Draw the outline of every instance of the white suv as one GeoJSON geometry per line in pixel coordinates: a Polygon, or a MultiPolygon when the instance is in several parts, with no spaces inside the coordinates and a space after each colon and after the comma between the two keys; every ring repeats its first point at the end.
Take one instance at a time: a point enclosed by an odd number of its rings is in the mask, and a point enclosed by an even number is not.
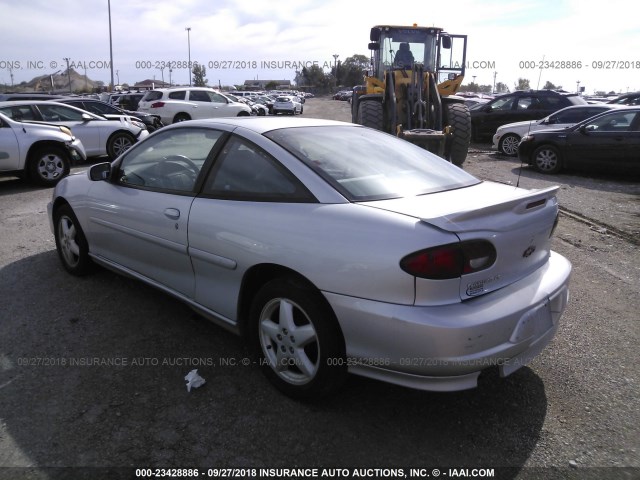
{"type": "Polygon", "coordinates": [[[16,121],[0,113],[0,175],[17,175],[24,178],[28,178],[35,183],[44,186],[52,186],[69,173],[71,161],[83,161],[87,159],[83,144],[80,140],[73,136],[69,127],[38,123],[22,122],[16,121]]]}
{"type": "Polygon", "coordinates": [[[251,108],[244,104],[235,102],[224,95],[211,88],[203,87],[176,87],[168,89],[157,89],[148,91],[140,101],[138,111],[160,116],[163,124],[169,124],[187,120],[224,117],[247,116],[251,115],[251,108]]]}

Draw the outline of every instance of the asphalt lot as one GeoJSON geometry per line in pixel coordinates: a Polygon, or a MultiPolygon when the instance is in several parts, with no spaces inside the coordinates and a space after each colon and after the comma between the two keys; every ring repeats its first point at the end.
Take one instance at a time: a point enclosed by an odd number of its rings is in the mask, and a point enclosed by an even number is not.
{"type": "MultiPolygon", "coordinates": [[[[540,357],[504,380],[489,371],[476,390],[446,394],[415,391],[353,376],[336,397],[310,404],[294,402],[273,390],[238,338],[198,317],[184,305],[140,283],[103,270],[82,280],[66,274],[59,262],[45,212],[52,190],[35,188],[12,179],[0,179],[0,426],[0,478],[135,478],[135,468],[200,468],[204,475],[214,468],[343,468],[394,469],[424,468],[429,475],[436,468],[451,477],[450,468],[497,469],[498,478],[640,478],[640,379],[638,373],[640,257],[637,244],[629,240],[640,231],[639,183],[620,178],[565,174],[551,179],[520,168],[518,162],[483,152],[489,145],[478,145],[471,152],[464,168],[482,178],[500,181],[532,188],[560,184],[559,203],[574,215],[563,216],[554,238],[554,249],[571,260],[574,266],[570,303],[556,338],[540,357]],[[205,386],[187,393],[184,377],[194,367],[206,380],[205,386]]],[[[304,115],[348,120],[348,103],[316,98],[305,103],[304,115]]],[[[367,471],[375,478],[390,478],[382,472],[367,471]]]]}

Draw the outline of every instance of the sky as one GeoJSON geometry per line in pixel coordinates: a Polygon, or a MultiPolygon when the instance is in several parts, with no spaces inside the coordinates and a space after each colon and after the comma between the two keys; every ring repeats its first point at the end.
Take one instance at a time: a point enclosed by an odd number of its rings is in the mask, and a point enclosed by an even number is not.
{"type": "MultiPolygon", "coordinates": [[[[254,79],[295,80],[295,68],[286,68],[287,64],[308,65],[317,64],[328,72],[334,63],[334,54],[341,61],[355,54],[369,55],[369,28],[379,24],[437,26],[450,33],[468,35],[466,84],[493,85],[495,79],[513,90],[519,78],[529,79],[532,88],[542,88],[547,81],[572,92],[583,86],[587,95],[600,91],[623,93],[640,90],[640,27],[631,2],[620,0],[532,0],[504,1],[460,0],[456,2],[415,1],[391,2],[382,10],[382,2],[325,0],[110,0],[114,82],[132,84],[147,79],[169,81],[169,68],[161,64],[172,65],[171,82],[189,84],[188,58],[205,66],[209,85],[231,85],[254,79]]],[[[15,84],[66,69],[66,57],[74,69],[108,85],[111,77],[108,0],[0,0],[0,10],[4,20],[0,35],[0,84],[15,84]]]]}

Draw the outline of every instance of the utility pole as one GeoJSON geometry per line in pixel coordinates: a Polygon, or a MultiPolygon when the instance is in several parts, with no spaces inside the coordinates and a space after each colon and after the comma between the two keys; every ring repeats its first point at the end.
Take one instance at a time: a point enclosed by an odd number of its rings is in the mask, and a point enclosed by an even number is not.
{"type": "Polygon", "coordinates": [[[113,91],[114,85],[114,68],[113,57],[112,40],[111,17],[110,0],[108,0],[108,9],[109,29],[109,33],[110,55],[110,76],[111,80],[110,91],[113,91]]]}
{"type": "Polygon", "coordinates": [[[191,64],[190,47],[190,33],[191,27],[186,27],[185,30],[187,31],[188,35],[188,57],[189,77],[189,86],[192,86],[192,68],[191,64]]]}
{"type": "Polygon", "coordinates": [[[73,94],[72,90],[70,73],[69,62],[70,58],[66,57],[63,59],[66,61],[67,67],[67,73],[69,85],[69,92],[73,94]]]}

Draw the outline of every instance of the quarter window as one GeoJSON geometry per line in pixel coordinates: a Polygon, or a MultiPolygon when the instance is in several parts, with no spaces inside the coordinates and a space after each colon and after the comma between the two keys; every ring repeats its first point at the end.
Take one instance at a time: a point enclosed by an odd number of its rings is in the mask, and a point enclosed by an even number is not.
{"type": "Polygon", "coordinates": [[[287,170],[267,153],[255,145],[234,136],[229,141],[224,147],[204,188],[203,193],[208,196],[219,198],[253,201],[269,201],[296,202],[313,201],[313,197],[303,185],[287,170]]]}
{"type": "Polygon", "coordinates": [[[169,99],[178,100],[185,100],[186,96],[186,91],[175,91],[169,93],[168,96],[169,99]]]}

